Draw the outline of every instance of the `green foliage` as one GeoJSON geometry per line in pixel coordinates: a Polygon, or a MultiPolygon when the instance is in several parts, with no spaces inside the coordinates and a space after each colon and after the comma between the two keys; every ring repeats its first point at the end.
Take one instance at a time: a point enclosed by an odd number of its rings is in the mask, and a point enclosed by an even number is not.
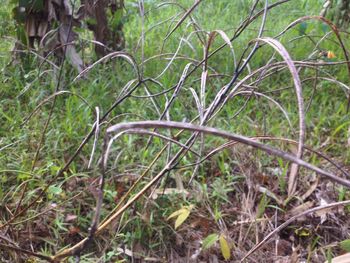
{"type": "Polygon", "coordinates": [[[270,199],[265,195],[267,194],[263,194],[259,202],[257,209],[257,213],[256,218],[261,218],[264,214],[267,207],[270,202],[270,199]]]}
{"type": "Polygon", "coordinates": [[[342,249],[347,252],[350,252],[350,239],[348,239],[341,241],[340,244],[339,244],[342,249]]]}
{"type": "Polygon", "coordinates": [[[203,249],[207,249],[214,245],[219,239],[219,235],[215,233],[208,235],[202,242],[202,247],[203,249]]]}

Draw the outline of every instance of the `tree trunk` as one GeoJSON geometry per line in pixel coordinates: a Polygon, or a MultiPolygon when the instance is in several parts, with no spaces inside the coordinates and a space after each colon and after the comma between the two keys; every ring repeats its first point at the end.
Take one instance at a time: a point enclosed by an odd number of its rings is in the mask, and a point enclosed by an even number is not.
{"type": "Polygon", "coordinates": [[[84,20],[87,24],[89,29],[93,31],[95,40],[98,42],[95,46],[95,52],[98,57],[104,56],[110,52],[124,49],[125,43],[123,33],[123,16],[124,0],[81,0],[81,6],[73,8],[69,0],[18,0],[18,5],[13,11],[15,19],[18,25],[18,40],[15,48],[22,50],[26,48],[34,49],[37,45],[42,52],[49,52],[55,49],[55,54],[59,56],[65,55],[74,67],[80,72],[83,70],[83,62],[80,57],[73,44],[79,35],[73,31],[73,27],[79,27],[84,20]],[[51,30],[56,28],[59,30],[51,30]]]}
{"type": "Polygon", "coordinates": [[[96,2],[95,0],[86,0],[81,2],[85,4],[85,11],[88,18],[88,28],[94,32],[95,40],[99,42],[104,45],[95,44],[95,51],[98,56],[103,56],[109,53],[109,49],[116,50],[122,50],[125,45],[122,29],[123,25],[122,21],[122,17],[124,4],[124,0],[100,0],[96,2]],[[110,13],[110,17],[108,17],[108,10],[110,13]]]}

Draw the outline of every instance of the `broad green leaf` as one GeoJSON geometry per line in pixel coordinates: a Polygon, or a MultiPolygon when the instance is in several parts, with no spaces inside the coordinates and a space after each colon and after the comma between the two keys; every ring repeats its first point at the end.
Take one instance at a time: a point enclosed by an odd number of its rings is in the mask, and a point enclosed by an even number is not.
{"type": "Polygon", "coordinates": [[[341,248],[346,251],[349,252],[350,252],[350,239],[345,239],[347,240],[344,240],[339,243],[341,248]]]}
{"type": "Polygon", "coordinates": [[[203,241],[202,243],[202,247],[204,250],[209,248],[215,244],[218,240],[219,239],[219,235],[215,233],[208,235],[203,241]]]}
{"type": "Polygon", "coordinates": [[[225,260],[229,260],[231,255],[230,247],[228,243],[223,234],[221,234],[219,240],[221,251],[222,254],[225,260]]]}
{"type": "Polygon", "coordinates": [[[94,18],[87,18],[86,20],[85,18],[85,22],[89,25],[92,26],[96,26],[97,24],[97,20],[94,18]]]}

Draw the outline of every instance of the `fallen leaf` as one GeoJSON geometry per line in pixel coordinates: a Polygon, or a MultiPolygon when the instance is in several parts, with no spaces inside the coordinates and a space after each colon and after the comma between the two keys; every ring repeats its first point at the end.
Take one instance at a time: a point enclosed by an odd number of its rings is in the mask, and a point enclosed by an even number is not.
{"type": "Polygon", "coordinates": [[[185,206],[182,208],[172,213],[167,219],[168,220],[172,218],[177,217],[176,221],[175,222],[175,229],[176,229],[180,226],[181,226],[183,222],[187,219],[190,214],[190,213],[194,206],[192,205],[188,205],[190,206],[185,206]]]}
{"type": "Polygon", "coordinates": [[[219,240],[221,251],[222,254],[225,260],[229,260],[231,255],[230,247],[228,243],[223,234],[221,234],[219,240]]]}

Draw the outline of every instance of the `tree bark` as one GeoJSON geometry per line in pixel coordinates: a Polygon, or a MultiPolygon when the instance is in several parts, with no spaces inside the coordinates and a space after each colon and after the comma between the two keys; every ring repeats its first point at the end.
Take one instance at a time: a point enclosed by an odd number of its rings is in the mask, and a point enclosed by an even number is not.
{"type": "Polygon", "coordinates": [[[81,2],[84,2],[86,15],[90,18],[88,24],[89,29],[93,31],[95,40],[99,42],[104,45],[95,44],[95,50],[96,54],[101,57],[109,53],[108,49],[117,50],[121,50],[125,47],[125,43],[122,31],[123,25],[121,18],[122,17],[120,14],[120,21],[115,22],[114,28],[111,27],[109,20],[114,21],[117,16],[118,15],[123,12],[124,2],[123,0],[101,0],[97,1],[93,0],[86,0],[81,2]],[[107,13],[108,11],[111,13],[111,17],[108,17],[107,13]]]}

